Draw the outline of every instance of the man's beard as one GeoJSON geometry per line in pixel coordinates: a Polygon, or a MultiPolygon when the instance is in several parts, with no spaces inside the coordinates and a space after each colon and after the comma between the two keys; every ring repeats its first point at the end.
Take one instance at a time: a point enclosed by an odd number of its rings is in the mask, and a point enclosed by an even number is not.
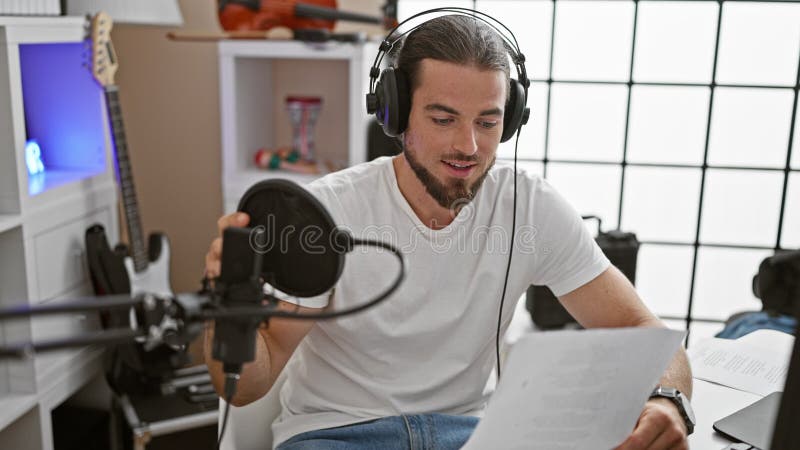
{"type": "MultiPolygon", "coordinates": [[[[410,151],[408,146],[404,145],[403,151],[406,159],[415,174],[431,197],[441,206],[448,209],[452,209],[457,211],[474,199],[477,192],[481,186],[497,159],[493,156],[488,166],[476,181],[470,185],[463,179],[455,179],[455,182],[448,186],[439,181],[434,175],[417,160],[413,151],[410,151]]],[[[448,155],[445,159],[468,161],[477,161],[476,157],[472,159],[457,155],[448,155]]]]}

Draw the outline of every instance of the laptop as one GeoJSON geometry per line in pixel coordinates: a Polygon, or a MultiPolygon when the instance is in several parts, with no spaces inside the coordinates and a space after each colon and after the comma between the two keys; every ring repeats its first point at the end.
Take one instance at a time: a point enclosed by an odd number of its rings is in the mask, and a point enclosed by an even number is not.
{"type": "MultiPolygon", "coordinates": [[[[714,423],[713,428],[731,439],[742,443],[730,445],[727,449],[746,450],[800,450],[800,340],[796,337],[783,392],[775,392],[752,404],[714,423]]],[[[800,325],[800,307],[795,313],[795,317],[800,325]]]]}

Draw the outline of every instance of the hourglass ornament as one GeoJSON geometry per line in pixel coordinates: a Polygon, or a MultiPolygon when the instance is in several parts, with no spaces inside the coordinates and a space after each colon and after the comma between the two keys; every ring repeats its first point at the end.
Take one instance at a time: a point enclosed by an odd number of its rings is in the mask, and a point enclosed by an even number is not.
{"type": "Polygon", "coordinates": [[[286,98],[286,107],[289,115],[293,130],[293,139],[292,144],[293,150],[299,153],[301,160],[308,162],[313,162],[315,156],[314,129],[322,104],[322,99],[318,97],[290,96],[286,98]]]}

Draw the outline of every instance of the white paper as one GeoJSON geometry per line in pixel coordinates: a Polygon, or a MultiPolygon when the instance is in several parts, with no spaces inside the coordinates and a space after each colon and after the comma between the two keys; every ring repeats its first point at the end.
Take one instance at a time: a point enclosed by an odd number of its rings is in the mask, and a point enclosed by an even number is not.
{"type": "Polygon", "coordinates": [[[625,328],[533,333],[519,340],[512,348],[497,389],[490,400],[483,418],[463,448],[468,450],[491,449],[561,450],[572,449],[611,449],[626,439],[633,429],[645,403],[680,345],[684,332],[657,328],[625,328]]]}
{"type": "Polygon", "coordinates": [[[735,340],[715,338],[704,340],[691,347],[688,353],[692,367],[694,377],[736,389],[764,396],[776,391],[783,391],[789,360],[795,338],[789,334],[766,330],[760,330],[735,340]]]}

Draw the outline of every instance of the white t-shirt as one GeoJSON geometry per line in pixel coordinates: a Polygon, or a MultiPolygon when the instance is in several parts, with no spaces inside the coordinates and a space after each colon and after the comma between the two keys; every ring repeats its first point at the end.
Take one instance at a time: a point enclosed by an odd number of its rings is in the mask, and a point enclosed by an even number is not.
{"type": "MultiPolygon", "coordinates": [[[[507,266],[513,205],[513,167],[495,165],[472,202],[462,209],[449,226],[435,231],[423,225],[400,192],[391,158],[386,157],[337,172],[308,185],[339,225],[347,227],[356,237],[378,239],[398,246],[407,258],[407,278],[393,295],[375,307],[350,317],[317,323],[299,345],[285,369],[289,375],[280,393],[282,412],[273,425],[275,446],[299,433],[401,414],[432,413],[479,415],[490,393],[484,388],[495,364],[495,337],[500,298],[507,266]]],[[[574,209],[539,176],[518,171],[517,228],[502,320],[501,337],[510,323],[518,300],[530,284],[547,285],[558,296],[576,289],[599,275],[610,265],[574,209]]],[[[335,309],[364,304],[391,285],[399,269],[395,256],[385,250],[357,247],[346,258],[345,267],[332,300],[335,309]]],[[[325,307],[327,296],[297,300],[302,306],[325,307]]]]}

